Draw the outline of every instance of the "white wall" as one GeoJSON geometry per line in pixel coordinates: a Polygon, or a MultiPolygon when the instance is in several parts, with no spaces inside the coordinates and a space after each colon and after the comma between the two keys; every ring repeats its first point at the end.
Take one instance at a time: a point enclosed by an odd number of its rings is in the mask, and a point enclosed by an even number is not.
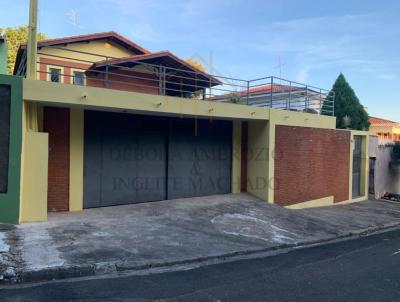
{"type": "Polygon", "coordinates": [[[393,171],[389,166],[390,166],[392,146],[384,146],[380,145],[376,150],[375,176],[375,198],[381,198],[385,192],[394,193],[400,194],[400,172],[393,171]]]}

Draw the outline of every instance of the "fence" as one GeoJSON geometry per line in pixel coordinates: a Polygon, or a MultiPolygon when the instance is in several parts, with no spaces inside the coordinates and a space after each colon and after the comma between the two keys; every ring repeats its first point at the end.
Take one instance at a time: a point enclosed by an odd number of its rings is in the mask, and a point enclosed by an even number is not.
{"type": "MultiPolygon", "coordinates": [[[[331,91],[293,81],[271,76],[255,79],[247,80],[210,74],[192,67],[187,63],[167,52],[155,53],[147,55],[140,55],[127,58],[117,58],[55,46],[45,47],[46,51],[39,49],[38,56],[38,79],[65,83],[131,91],[219,102],[226,102],[244,105],[282,109],[329,115],[334,115],[334,93],[331,91]]],[[[26,63],[18,67],[17,75],[25,76],[26,71],[26,63]]],[[[22,62],[27,61],[24,56],[22,62]]]]}

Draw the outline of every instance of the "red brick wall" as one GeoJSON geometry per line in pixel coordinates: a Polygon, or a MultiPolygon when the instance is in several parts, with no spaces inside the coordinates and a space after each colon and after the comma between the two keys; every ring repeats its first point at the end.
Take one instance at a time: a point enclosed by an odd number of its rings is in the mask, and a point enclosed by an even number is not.
{"type": "MultiPolygon", "coordinates": [[[[153,94],[159,94],[159,84],[158,79],[155,75],[151,75],[132,71],[116,70],[111,70],[109,76],[108,88],[112,89],[128,91],[133,92],[139,92],[153,94]]],[[[104,88],[105,86],[105,77],[104,73],[95,74],[93,73],[87,76],[87,85],[90,86],[104,88]]]]}
{"type": "MultiPolygon", "coordinates": [[[[111,70],[109,76],[108,88],[112,89],[153,94],[159,94],[159,81],[156,75],[136,71],[118,70],[111,70]]],[[[62,69],[61,76],[64,84],[72,84],[72,75],[71,68],[76,69],[83,72],[89,68],[92,64],[84,64],[77,62],[73,62],[47,58],[40,58],[39,69],[40,74],[39,79],[46,81],[49,76],[47,70],[47,66],[50,65],[62,69]]],[[[105,76],[104,72],[100,73],[93,72],[86,75],[86,85],[94,87],[105,88],[105,76]]]]}
{"type": "Polygon", "coordinates": [[[71,68],[73,68],[83,72],[91,66],[91,64],[83,64],[78,62],[74,62],[40,57],[39,60],[39,79],[44,81],[48,81],[47,80],[49,76],[47,72],[47,67],[48,65],[53,66],[56,68],[58,68],[62,69],[61,74],[64,83],[69,84],[73,83],[72,82],[72,77],[71,68]]]}
{"type": "Polygon", "coordinates": [[[340,202],[348,199],[349,192],[350,138],[350,132],[338,130],[309,128],[304,127],[276,126],[275,159],[275,188],[274,199],[275,203],[284,206],[321,198],[329,196],[334,196],[334,202],[340,202]]]}
{"type": "Polygon", "coordinates": [[[49,152],[48,175],[48,211],[69,211],[69,169],[70,155],[69,144],[70,114],[70,109],[49,107],[44,107],[44,132],[49,132],[49,152]]]}

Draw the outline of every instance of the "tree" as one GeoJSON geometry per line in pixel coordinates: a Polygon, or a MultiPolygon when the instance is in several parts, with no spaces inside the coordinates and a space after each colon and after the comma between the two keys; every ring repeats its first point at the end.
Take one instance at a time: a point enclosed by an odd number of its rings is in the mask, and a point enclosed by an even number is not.
{"type": "MultiPolygon", "coordinates": [[[[13,73],[14,66],[19,46],[23,43],[26,43],[28,39],[28,26],[18,26],[16,27],[9,27],[4,30],[0,27],[0,32],[3,32],[3,37],[7,40],[8,53],[7,68],[9,75],[13,73]]],[[[38,33],[37,37],[38,41],[46,39],[46,36],[42,33],[38,33]]]]}
{"type": "MultiPolygon", "coordinates": [[[[334,84],[332,88],[332,92],[334,92],[334,114],[336,117],[336,127],[340,129],[348,129],[361,130],[368,131],[370,124],[368,115],[366,111],[360,102],[354,91],[346,80],[343,74],[341,72],[334,84]]],[[[322,110],[323,114],[329,111],[328,109],[328,105],[327,103],[323,105],[322,110]]]]}
{"type": "Polygon", "coordinates": [[[190,58],[186,60],[187,63],[194,67],[203,72],[205,72],[205,68],[201,63],[194,59],[193,59],[190,58]]]}

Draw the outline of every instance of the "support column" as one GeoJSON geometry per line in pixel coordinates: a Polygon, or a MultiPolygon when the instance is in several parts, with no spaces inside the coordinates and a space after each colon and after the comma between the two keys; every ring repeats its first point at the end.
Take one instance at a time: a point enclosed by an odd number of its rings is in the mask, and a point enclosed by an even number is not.
{"type": "Polygon", "coordinates": [[[242,130],[242,122],[235,120],[233,122],[232,145],[232,193],[240,193],[241,189],[241,152],[242,130]]]}
{"type": "Polygon", "coordinates": [[[268,196],[267,201],[270,203],[274,203],[275,186],[277,185],[275,182],[275,144],[276,139],[275,136],[275,129],[276,125],[271,119],[268,123],[268,196]]]}
{"type": "Polygon", "coordinates": [[[350,154],[349,177],[349,197],[348,201],[351,202],[364,200],[368,198],[368,189],[369,167],[369,160],[368,151],[369,147],[368,132],[363,131],[351,130],[350,134],[351,138],[350,143],[350,154]],[[355,198],[354,198],[352,193],[353,181],[353,164],[354,142],[354,136],[361,136],[362,141],[361,146],[361,159],[360,182],[360,196],[355,198]]]}
{"type": "Polygon", "coordinates": [[[71,109],[70,112],[70,170],[69,193],[69,211],[81,211],[83,208],[83,180],[84,158],[84,109],[71,109]]]}
{"type": "Polygon", "coordinates": [[[270,180],[269,173],[271,169],[270,167],[269,130],[269,121],[249,121],[248,126],[248,178],[247,191],[265,201],[270,201],[270,180]]]}

